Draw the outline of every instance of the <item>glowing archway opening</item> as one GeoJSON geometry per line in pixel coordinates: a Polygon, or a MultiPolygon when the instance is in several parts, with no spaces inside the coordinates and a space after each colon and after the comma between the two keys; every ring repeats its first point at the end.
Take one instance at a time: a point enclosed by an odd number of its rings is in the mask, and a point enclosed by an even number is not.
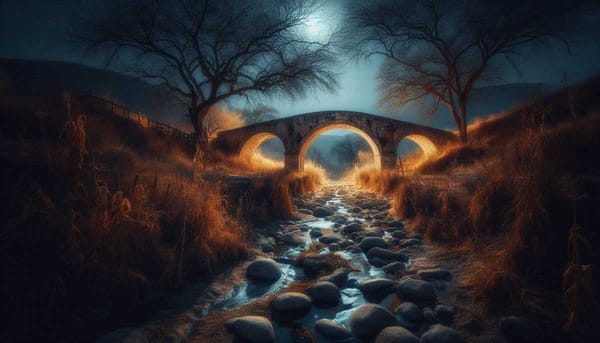
{"type": "Polygon", "coordinates": [[[409,135],[405,137],[403,137],[410,140],[416,143],[422,151],[424,155],[425,158],[428,158],[437,154],[438,150],[434,143],[428,138],[424,136],[420,135],[409,135]]]}
{"type": "Polygon", "coordinates": [[[304,162],[306,153],[311,144],[315,138],[324,133],[331,130],[338,129],[344,129],[353,132],[357,134],[365,140],[369,146],[373,155],[373,161],[374,165],[377,169],[381,170],[381,154],[379,146],[375,142],[370,136],[363,131],[359,129],[354,126],[347,124],[331,124],[322,127],[312,132],[309,136],[305,137],[301,146],[299,156],[299,171],[304,171],[304,162]]]}
{"type": "MultiPolygon", "coordinates": [[[[260,146],[267,141],[272,139],[276,139],[280,141],[279,137],[271,133],[266,132],[262,132],[254,135],[247,140],[242,147],[239,154],[240,159],[249,163],[250,163],[252,166],[253,162],[263,163],[267,160],[271,159],[267,157],[262,159],[262,161],[254,161],[255,157],[258,157],[258,154],[260,146]]],[[[269,169],[275,167],[272,165],[267,167],[269,169]]],[[[272,160],[273,163],[279,164],[279,162],[272,160]]],[[[281,168],[283,168],[283,161],[281,161],[281,168]]]]}

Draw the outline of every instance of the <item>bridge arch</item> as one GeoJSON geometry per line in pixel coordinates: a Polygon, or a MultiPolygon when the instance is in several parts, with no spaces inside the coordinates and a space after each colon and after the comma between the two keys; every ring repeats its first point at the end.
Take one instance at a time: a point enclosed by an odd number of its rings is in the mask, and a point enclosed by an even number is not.
{"type": "MultiPolygon", "coordinates": [[[[412,134],[404,137],[401,139],[407,139],[417,144],[418,147],[423,151],[424,157],[428,158],[437,154],[439,150],[435,143],[427,137],[423,135],[416,134],[412,134]]],[[[400,144],[401,140],[397,143],[400,144]]]]}
{"type": "Polygon", "coordinates": [[[321,126],[310,131],[301,141],[298,157],[298,171],[304,171],[304,162],[307,151],[314,139],[325,132],[336,129],[344,129],[356,133],[367,142],[373,154],[373,160],[377,169],[381,169],[382,165],[381,160],[381,148],[377,141],[366,132],[356,126],[345,123],[332,123],[321,126]]]}
{"type": "MultiPolygon", "coordinates": [[[[243,144],[240,150],[239,155],[240,158],[250,160],[261,144],[272,138],[276,138],[283,142],[278,136],[273,133],[269,132],[258,132],[246,140],[243,144]]],[[[285,143],[284,148],[285,150],[285,143]]]]}

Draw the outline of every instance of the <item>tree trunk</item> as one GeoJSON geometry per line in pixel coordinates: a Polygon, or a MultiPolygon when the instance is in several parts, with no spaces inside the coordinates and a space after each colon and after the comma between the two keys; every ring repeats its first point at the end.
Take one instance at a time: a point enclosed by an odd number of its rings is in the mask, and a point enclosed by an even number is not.
{"type": "Polygon", "coordinates": [[[208,135],[205,129],[204,130],[203,122],[208,112],[208,109],[196,108],[189,108],[189,116],[193,126],[196,136],[198,145],[201,149],[206,150],[208,146],[208,135]]]}
{"type": "Polygon", "coordinates": [[[466,101],[464,98],[460,103],[460,124],[459,129],[460,139],[463,144],[465,144],[468,142],[467,121],[466,101]]]}

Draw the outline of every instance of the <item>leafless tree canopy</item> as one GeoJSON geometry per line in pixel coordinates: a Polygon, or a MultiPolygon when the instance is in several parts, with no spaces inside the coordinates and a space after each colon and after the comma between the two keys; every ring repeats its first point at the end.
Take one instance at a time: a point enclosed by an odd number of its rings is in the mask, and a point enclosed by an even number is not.
{"type": "Polygon", "coordinates": [[[125,2],[117,1],[101,14],[95,13],[82,28],[78,28],[76,36],[90,47],[105,52],[111,57],[119,57],[120,61],[133,61],[131,71],[144,78],[161,83],[189,105],[189,115],[201,142],[206,143],[206,131],[200,127],[211,106],[233,96],[269,96],[280,94],[295,97],[303,95],[309,90],[316,88],[331,90],[337,87],[335,76],[331,68],[336,59],[328,42],[310,41],[305,37],[306,17],[316,9],[315,1],[289,0],[260,0],[246,1],[224,0],[137,0],[125,2]]]}
{"type": "Polygon", "coordinates": [[[529,0],[525,1],[505,0],[501,1],[483,0],[372,0],[349,5],[347,22],[348,26],[346,40],[349,48],[359,56],[383,55],[386,59],[379,73],[382,96],[379,103],[395,110],[408,103],[418,101],[429,101],[433,103],[432,113],[440,104],[447,106],[459,130],[462,141],[467,142],[467,105],[473,89],[479,81],[500,76],[502,70],[497,66],[514,64],[514,56],[520,53],[524,47],[556,40],[566,43],[571,16],[586,5],[587,1],[549,1],[529,0]]]}

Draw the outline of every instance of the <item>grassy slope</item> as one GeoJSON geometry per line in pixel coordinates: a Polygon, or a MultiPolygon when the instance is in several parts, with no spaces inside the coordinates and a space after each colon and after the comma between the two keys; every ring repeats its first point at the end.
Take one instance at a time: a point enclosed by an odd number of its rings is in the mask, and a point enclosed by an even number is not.
{"type": "Polygon", "coordinates": [[[590,273],[600,268],[600,257],[595,253],[600,247],[600,212],[600,161],[597,157],[600,140],[600,77],[554,94],[540,101],[522,105],[506,113],[472,125],[469,129],[471,140],[469,144],[451,147],[438,158],[421,165],[421,176],[402,177],[390,172],[374,178],[371,172],[358,175],[362,185],[393,196],[395,214],[412,220],[413,227],[429,239],[446,245],[446,250],[456,251],[457,256],[468,255],[478,263],[465,274],[465,285],[475,297],[485,304],[487,313],[497,315],[514,314],[537,318],[549,324],[550,341],[564,339],[583,341],[598,338],[600,333],[593,321],[598,312],[600,282],[590,273]],[[486,246],[486,253],[482,255],[481,246],[486,246]]]}
{"type": "Polygon", "coordinates": [[[2,307],[2,340],[86,340],[110,327],[113,322],[142,319],[160,300],[162,295],[192,279],[203,278],[246,256],[246,241],[243,227],[225,213],[223,197],[216,187],[204,182],[192,182],[191,150],[159,134],[118,118],[89,115],[69,121],[64,108],[55,101],[40,102],[4,101],[0,104],[0,156],[3,165],[0,181],[3,193],[0,217],[2,224],[0,258],[3,262],[0,270],[2,307]],[[34,114],[41,106],[48,115],[41,120],[34,114]]]}

